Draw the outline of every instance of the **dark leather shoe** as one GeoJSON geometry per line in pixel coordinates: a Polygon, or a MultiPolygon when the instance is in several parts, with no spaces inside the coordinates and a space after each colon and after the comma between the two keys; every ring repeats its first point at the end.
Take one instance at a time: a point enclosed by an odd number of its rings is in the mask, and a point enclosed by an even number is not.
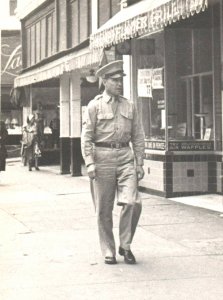
{"type": "Polygon", "coordinates": [[[39,167],[35,167],[35,168],[38,172],[40,170],[39,167]]]}
{"type": "Polygon", "coordinates": [[[119,254],[122,256],[124,256],[124,260],[126,264],[135,264],[136,262],[136,260],[132,252],[130,251],[132,250],[126,250],[121,247],[119,247],[119,254]]]}
{"type": "Polygon", "coordinates": [[[112,256],[106,256],[104,261],[106,265],[107,264],[117,264],[117,262],[116,257],[112,256]]]}

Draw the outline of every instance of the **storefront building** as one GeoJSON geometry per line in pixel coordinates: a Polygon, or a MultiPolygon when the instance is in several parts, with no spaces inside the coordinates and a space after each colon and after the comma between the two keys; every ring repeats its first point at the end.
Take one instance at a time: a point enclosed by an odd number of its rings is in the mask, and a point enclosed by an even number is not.
{"type": "Polygon", "coordinates": [[[20,24],[15,15],[16,1],[5,1],[4,7],[0,13],[0,34],[1,56],[0,60],[1,70],[1,76],[0,83],[1,87],[0,104],[0,108],[1,120],[5,122],[9,134],[7,139],[8,149],[9,156],[16,154],[18,151],[18,147],[21,133],[22,117],[22,111],[20,103],[13,102],[12,93],[15,78],[19,73],[21,69],[21,60],[22,62],[21,53],[20,28],[20,24]]]}
{"type": "Polygon", "coordinates": [[[22,51],[23,55],[22,64],[22,72],[15,80],[15,89],[20,90],[24,89],[27,96],[26,106],[24,106],[24,116],[38,109],[38,105],[41,101],[42,112],[44,116],[44,129],[46,137],[44,153],[48,160],[53,156],[59,153],[60,159],[60,168],[61,174],[66,174],[70,173],[74,176],[81,176],[81,167],[82,159],[80,147],[81,122],[83,106],[98,93],[98,83],[97,79],[94,75],[94,71],[98,66],[102,51],[100,50],[93,53],[89,50],[89,36],[95,23],[103,24],[110,16],[113,12],[104,7],[102,0],[97,14],[92,14],[92,9],[96,7],[94,1],[82,0],[35,0],[24,4],[24,1],[19,1],[18,13],[22,27],[22,51]],[[54,143],[50,142],[51,136],[49,125],[57,108],[60,116],[60,143],[59,147],[54,148],[54,143]],[[108,18],[101,13],[102,9],[109,13],[108,18]]]}
{"type": "Polygon", "coordinates": [[[145,135],[145,178],[139,183],[142,189],[156,194],[168,197],[207,193],[223,193],[223,173],[222,130],[223,126],[222,113],[223,91],[222,76],[223,44],[222,39],[223,35],[223,7],[222,1],[195,0],[166,0],[154,1],[144,0],[131,2],[126,1],[127,6],[92,34],[90,45],[92,52],[101,48],[108,50],[115,48],[116,53],[122,54],[127,75],[124,84],[124,95],[131,98],[136,103],[141,114],[145,135]]]}

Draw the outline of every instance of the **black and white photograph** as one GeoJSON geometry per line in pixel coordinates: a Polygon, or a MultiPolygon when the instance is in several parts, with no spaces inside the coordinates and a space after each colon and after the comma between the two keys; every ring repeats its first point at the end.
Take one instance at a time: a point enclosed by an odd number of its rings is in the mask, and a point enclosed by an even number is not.
{"type": "Polygon", "coordinates": [[[0,300],[223,300],[223,0],[1,0],[0,7],[0,251],[0,300]]]}

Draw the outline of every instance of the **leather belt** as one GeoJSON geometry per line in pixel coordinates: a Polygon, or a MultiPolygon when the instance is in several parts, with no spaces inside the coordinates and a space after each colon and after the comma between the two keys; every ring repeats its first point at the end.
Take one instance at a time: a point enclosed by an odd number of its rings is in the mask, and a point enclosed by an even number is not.
{"type": "Polygon", "coordinates": [[[97,147],[101,147],[118,149],[122,148],[129,147],[129,143],[127,142],[113,142],[109,143],[105,142],[97,142],[99,143],[95,143],[96,148],[97,147]]]}

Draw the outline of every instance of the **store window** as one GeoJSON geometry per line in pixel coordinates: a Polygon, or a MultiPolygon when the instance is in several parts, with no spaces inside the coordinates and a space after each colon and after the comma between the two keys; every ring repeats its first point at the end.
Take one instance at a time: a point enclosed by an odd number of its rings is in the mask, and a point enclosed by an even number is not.
{"type": "Polygon", "coordinates": [[[91,32],[91,1],[87,0],[68,0],[68,47],[74,47],[76,46],[87,39],[91,32]]]}
{"type": "Polygon", "coordinates": [[[170,140],[213,140],[214,136],[214,125],[213,82],[214,78],[212,44],[212,30],[210,14],[206,13],[205,15],[194,18],[193,21],[189,20],[184,22],[180,25],[176,25],[172,33],[173,44],[171,45],[172,51],[175,50],[176,56],[175,63],[173,60],[173,65],[175,65],[175,71],[168,75],[176,78],[172,82],[176,81],[175,90],[175,95],[168,94],[168,134],[170,140]]]}
{"type": "Polygon", "coordinates": [[[120,0],[99,0],[98,3],[98,27],[102,26],[105,23],[120,10],[120,0]]]}
{"type": "Polygon", "coordinates": [[[15,11],[17,7],[17,0],[10,0],[9,2],[9,6],[10,16],[14,16],[15,15],[15,11]]]}
{"type": "Polygon", "coordinates": [[[165,100],[164,77],[164,37],[163,33],[159,33],[147,38],[137,40],[137,67],[137,87],[138,101],[141,103],[142,119],[146,140],[165,140],[165,128],[166,124],[165,120],[166,116],[165,109],[165,100]]]}
{"type": "Polygon", "coordinates": [[[25,26],[25,34],[26,44],[25,42],[26,47],[25,51],[26,55],[26,59],[25,66],[29,67],[39,62],[43,59],[52,55],[56,52],[56,36],[55,29],[56,31],[55,24],[55,12],[52,5],[45,10],[43,15],[39,16],[31,19],[26,21],[25,26]]]}

